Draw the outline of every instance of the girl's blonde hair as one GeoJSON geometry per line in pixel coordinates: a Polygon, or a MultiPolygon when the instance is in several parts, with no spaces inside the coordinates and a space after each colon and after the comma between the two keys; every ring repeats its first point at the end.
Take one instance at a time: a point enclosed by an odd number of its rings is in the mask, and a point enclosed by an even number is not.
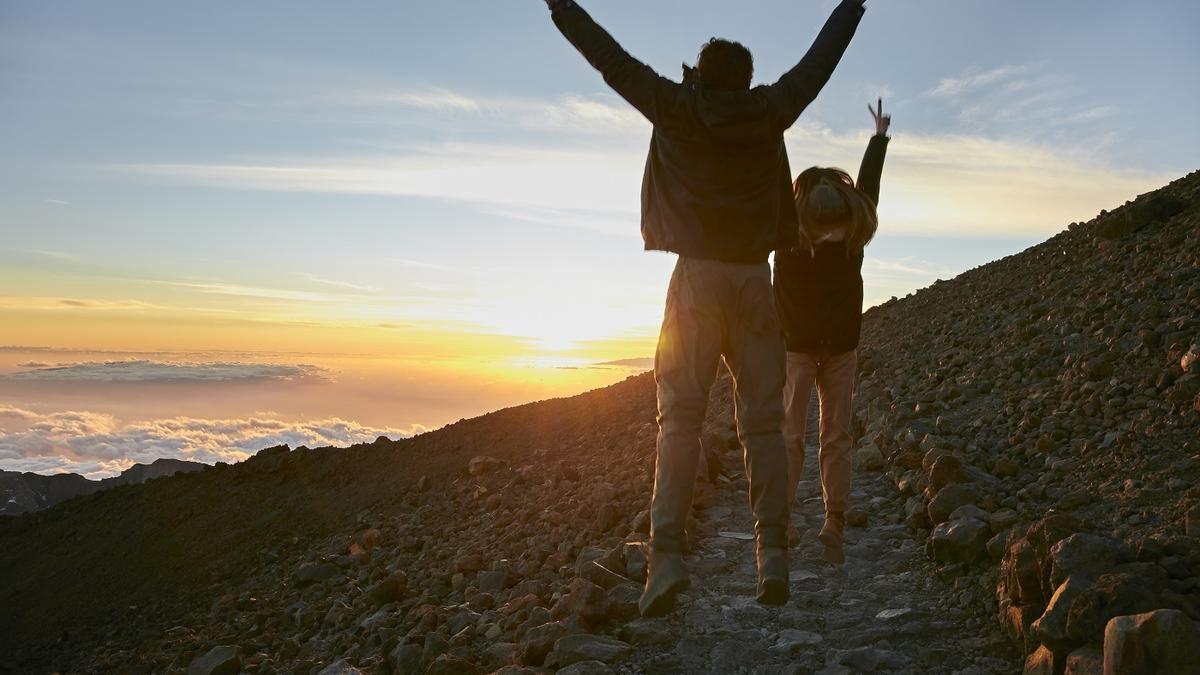
{"type": "Polygon", "coordinates": [[[857,188],[849,175],[841,169],[833,168],[812,167],[802,172],[794,181],[793,189],[799,224],[800,243],[803,248],[813,250],[820,233],[830,229],[831,223],[818,221],[810,211],[808,202],[812,189],[823,182],[835,190],[848,208],[848,214],[835,225],[846,229],[844,240],[847,255],[854,255],[862,251],[875,235],[878,225],[876,206],[874,200],[857,188]]]}

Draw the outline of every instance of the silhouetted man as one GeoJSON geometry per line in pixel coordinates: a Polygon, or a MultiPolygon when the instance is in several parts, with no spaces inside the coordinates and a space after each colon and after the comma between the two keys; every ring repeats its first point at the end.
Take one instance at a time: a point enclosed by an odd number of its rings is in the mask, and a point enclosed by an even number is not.
{"type": "Polygon", "coordinates": [[[862,0],[845,0],[836,8],[804,58],[773,85],[750,88],[753,66],[751,53],[739,43],[714,38],[702,47],[696,68],[685,67],[682,84],[666,79],[632,57],[573,0],[546,0],[558,28],[615,90],[654,125],[643,181],[641,227],[646,249],[670,251],[680,255],[670,282],[655,361],[659,424],[648,577],[639,607],[644,617],[670,612],[676,594],[690,585],[682,557],[708,396],[722,356],[734,377],[738,433],[744,450],[757,538],[758,600],[765,604],[783,604],[789,596],[786,530],[789,512],[787,489],[788,462],[781,430],[785,348],[772,295],[769,253],[797,244],[798,228],[783,134],[827,82],[852,37],[864,10],[862,0]]]}

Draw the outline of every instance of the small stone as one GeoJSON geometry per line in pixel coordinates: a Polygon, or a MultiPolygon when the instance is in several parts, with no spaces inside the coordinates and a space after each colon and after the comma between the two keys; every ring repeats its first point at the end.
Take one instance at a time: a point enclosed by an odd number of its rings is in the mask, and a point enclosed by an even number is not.
{"type": "Polygon", "coordinates": [[[554,621],[529,629],[522,638],[521,643],[520,662],[526,665],[541,666],[559,639],[575,631],[560,621],[554,621]]]}
{"type": "Polygon", "coordinates": [[[477,584],[478,588],[481,592],[495,594],[500,593],[508,588],[513,580],[512,576],[508,570],[492,570],[479,573],[477,580],[477,584]]]}
{"type": "Polygon", "coordinates": [[[422,671],[422,649],[421,645],[409,643],[397,646],[391,653],[392,666],[393,672],[397,675],[420,675],[422,671]]]}
{"type": "Polygon", "coordinates": [[[1021,471],[1021,465],[1007,457],[1000,457],[992,466],[992,474],[1001,477],[1010,477],[1015,476],[1021,471]]]}
{"type": "Polygon", "coordinates": [[[1027,657],[1022,671],[1023,675],[1052,675],[1062,672],[1063,668],[1059,666],[1058,661],[1065,661],[1065,657],[1058,659],[1052,651],[1044,645],[1041,645],[1032,653],[1027,657]]]}
{"type": "Polygon", "coordinates": [[[664,620],[660,619],[635,619],[622,626],[619,637],[624,641],[637,646],[660,646],[671,644],[675,639],[674,635],[664,620]]]}
{"type": "Polygon", "coordinates": [[[1105,673],[1139,673],[1143,672],[1180,673],[1194,673],[1200,671],[1200,631],[1188,616],[1179,610],[1162,609],[1140,614],[1114,617],[1107,623],[1104,632],[1103,667],[1105,673]]]}
{"type": "Polygon", "coordinates": [[[464,659],[456,655],[447,653],[439,655],[436,659],[434,659],[425,672],[426,675],[477,675],[480,671],[475,665],[464,659]]]}
{"type": "Polygon", "coordinates": [[[453,572],[458,573],[474,573],[484,569],[485,565],[481,554],[475,553],[469,553],[460,556],[453,562],[453,572]]]}
{"type": "Polygon", "coordinates": [[[936,525],[946,522],[953,511],[964,505],[978,503],[978,494],[970,487],[963,484],[953,483],[942,488],[930,502],[928,506],[929,519],[936,525]]]}
{"type": "Polygon", "coordinates": [[[884,609],[877,613],[875,618],[882,620],[891,620],[908,614],[914,611],[910,608],[896,608],[894,609],[884,609]]]}
{"type": "Polygon", "coordinates": [[[625,572],[627,577],[639,583],[644,582],[646,577],[648,564],[645,546],[640,542],[627,542],[624,546],[623,551],[623,555],[625,562],[625,572]]]}
{"type": "Polygon", "coordinates": [[[608,620],[617,624],[621,624],[639,616],[639,601],[642,591],[640,587],[632,583],[624,583],[610,589],[607,594],[608,620]]]}
{"type": "Polygon", "coordinates": [[[967,518],[972,518],[990,524],[990,514],[986,511],[973,504],[968,504],[955,509],[950,515],[949,520],[959,520],[967,518]]]}
{"type": "Polygon", "coordinates": [[[930,535],[929,541],[934,559],[940,562],[972,562],[982,559],[986,554],[986,544],[991,535],[989,526],[981,520],[966,518],[968,519],[946,521],[936,526],[930,535]]]}
{"type": "Polygon", "coordinates": [[[468,472],[473,476],[477,476],[492,472],[504,465],[503,461],[494,457],[480,455],[471,459],[468,464],[468,472]]]}
{"type": "Polygon", "coordinates": [[[557,671],[558,675],[610,675],[616,671],[601,661],[580,661],[557,671]]]}
{"type": "Polygon", "coordinates": [[[367,589],[367,594],[378,606],[401,600],[407,588],[407,581],[404,574],[397,572],[376,583],[367,589]]]}
{"type": "Polygon", "coordinates": [[[1068,654],[1065,664],[1064,675],[1096,675],[1103,672],[1103,655],[1101,651],[1091,646],[1083,646],[1068,654]]]}
{"type": "Polygon", "coordinates": [[[857,469],[865,471],[877,471],[885,468],[886,462],[882,452],[873,444],[869,444],[858,449],[855,454],[857,469]]]}
{"type": "Polygon", "coordinates": [[[608,611],[608,597],[604,590],[599,586],[583,578],[575,578],[568,587],[568,593],[561,602],[565,615],[577,620],[583,625],[589,627],[598,627],[603,625],[607,617],[608,611]]]}
{"type": "Polygon", "coordinates": [[[188,668],[187,675],[236,675],[241,671],[242,663],[236,646],[222,645],[213,648],[201,656],[192,661],[188,668]]]}
{"type": "Polygon", "coordinates": [[[297,568],[296,575],[296,580],[300,585],[304,585],[322,582],[340,575],[341,571],[337,566],[330,563],[303,563],[297,568]]]}
{"type": "Polygon", "coordinates": [[[1020,521],[1020,517],[1018,513],[1011,509],[1001,509],[990,514],[987,520],[993,532],[1001,532],[1008,529],[1016,524],[1020,521]]]}
{"type": "Polygon", "coordinates": [[[940,456],[933,462],[929,471],[929,477],[930,485],[935,491],[939,491],[948,484],[966,482],[967,476],[962,461],[957,457],[949,454],[945,454],[940,456]]]}
{"type": "Polygon", "coordinates": [[[845,522],[848,527],[861,528],[867,527],[869,522],[869,517],[867,512],[858,510],[849,510],[845,512],[845,522]]]}
{"type": "Polygon", "coordinates": [[[817,645],[823,642],[823,637],[816,633],[791,629],[785,629],[780,632],[775,643],[771,648],[772,651],[787,654],[792,654],[805,648],[817,645]]]}
{"type": "Polygon", "coordinates": [[[361,675],[362,671],[353,666],[344,659],[340,659],[321,670],[318,675],[361,675]]]}
{"type": "Polygon", "coordinates": [[[552,652],[547,658],[547,663],[560,668],[582,661],[592,660],[610,664],[626,657],[632,652],[629,644],[608,636],[585,634],[565,636],[556,641],[552,652]]]}
{"type": "Polygon", "coordinates": [[[1185,534],[1190,537],[1195,537],[1200,538],[1200,504],[1191,508],[1187,513],[1185,517],[1185,534]]]}
{"type": "Polygon", "coordinates": [[[620,585],[630,583],[632,580],[609,569],[596,560],[592,560],[583,565],[578,571],[579,577],[588,580],[600,587],[606,589],[610,589],[620,585]]]}

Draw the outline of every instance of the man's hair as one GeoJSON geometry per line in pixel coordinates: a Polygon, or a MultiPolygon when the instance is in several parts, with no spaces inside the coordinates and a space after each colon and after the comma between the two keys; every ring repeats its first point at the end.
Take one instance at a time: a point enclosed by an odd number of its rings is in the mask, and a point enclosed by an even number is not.
{"type": "Polygon", "coordinates": [[[698,59],[697,68],[702,83],[706,86],[718,89],[737,90],[749,89],[753,73],[753,58],[749,50],[740,43],[714,37],[702,46],[698,59]]]}
{"type": "Polygon", "coordinates": [[[793,189],[799,223],[799,233],[802,246],[811,250],[821,234],[833,227],[844,227],[846,231],[844,239],[847,255],[857,254],[871,241],[878,227],[876,204],[867,194],[857,188],[848,173],[838,168],[812,167],[801,173],[794,182],[793,189]],[[811,199],[819,187],[823,191],[833,191],[835,195],[822,194],[820,200],[811,199]],[[827,197],[832,197],[835,205],[828,204],[827,197]],[[826,202],[820,205],[814,201],[826,202]]]}

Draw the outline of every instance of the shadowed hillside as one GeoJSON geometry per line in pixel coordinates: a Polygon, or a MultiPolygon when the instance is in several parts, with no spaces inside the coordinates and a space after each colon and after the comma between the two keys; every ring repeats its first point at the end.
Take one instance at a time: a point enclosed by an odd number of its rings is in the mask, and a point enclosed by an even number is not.
{"type": "MultiPolygon", "coordinates": [[[[111,490],[0,523],[0,666],[11,671],[171,672],[209,661],[252,672],[422,672],[474,672],[598,661],[635,663],[661,639],[673,649],[682,626],[630,629],[629,582],[595,569],[638,577],[654,443],[654,380],[646,374],[579,396],[511,408],[409,439],[336,449],[268,449],[245,462],[111,490]]],[[[899,501],[873,497],[869,532],[905,524],[927,547],[930,564],[908,572],[936,580],[912,586],[947,597],[942,605],[989,617],[986,624],[962,623],[984,635],[1002,627],[1018,648],[1060,673],[1068,658],[1096,661],[1109,617],[1167,608],[1188,620],[1174,635],[1189,635],[1200,609],[1200,491],[1200,174],[1194,173],[1124,207],[1072,227],[1042,244],[871,310],[865,315],[859,410],[859,482],[895,485],[899,501]],[[1056,593],[1072,577],[1068,595],[1056,593]]],[[[740,486],[725,383],[710,409],[707,468],[697,495],[697,537],[718,538],[711,509],[740,486]]],[[[895,629],[866,636],[862,652],[824,654],[815,629],[794,630],[773,657],[884,670],[916,667],[902,652],[917,639],[895,629]]],[[[995,662],[1003,664],[1004,650],[984,639],[995,662]]]]}

